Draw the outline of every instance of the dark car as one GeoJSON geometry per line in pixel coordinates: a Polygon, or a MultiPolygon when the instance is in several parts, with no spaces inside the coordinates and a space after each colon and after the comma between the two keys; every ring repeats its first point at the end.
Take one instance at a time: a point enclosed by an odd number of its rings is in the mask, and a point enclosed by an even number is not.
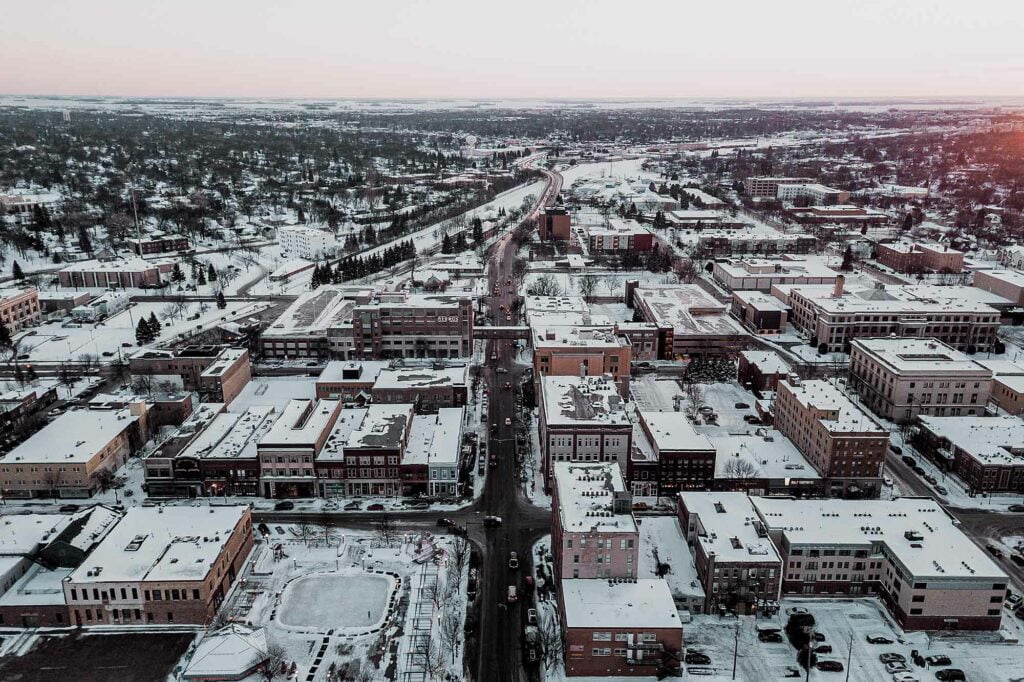
{"type": "Polygon", "coordinates": [[[818,661],[815,666],[819,671],[838,672],[842,672],[845,668],[841,662],[834,660],[824,660],[822,661],[818,661]]]}
{"type": "Polygon", "coordinates": [[[294,509],[294,502],[287,500],[277,502],[274,506],[275,511],[283,511],[290,510],[294,509]]]}
{"type": "Polygon", "coordinates": [[[814,649],[815,653],[822,654],[832,653],[833,649],[830,644],[818,644],[814,649]]]}
{"type": "Polygon", "coordinates": [[[449,518],[438,518],[436,524],[439,527],[446,527],[450,526],[455,525],[455,521],[449,518]]]}
{"type": "Polygon", "coordinates": [[[865,637],[867,642],[873,644],[891,644],[895,641],[886,635],[882,634],[869,634],[865,637]]]}
{"type": "Polygon", "coordinates": [[[889,447],[890,450],[897,455],[902,455],[902,448],[898,446],[890,444],[889,447]]]}
{"type": "Polygon", "coordinates": [[[936,670],[935,677],[944,682],[951,682],[964,681],[967,679],[965,674],[962,670],[955,668],[950,668],[937,671],[936,670]]]}
{"type": "Polygon", "coordinates": [[[944,655],[933,655],[925,657],[925,661],[931,666],[944,666],[951,665],[951,660],[948,656],[944,655]]]}
{"type": "Polygon", "coordinates": [[[758,634],[758,638],[761,642],[768,643],[781,643],[784,641],[781,633],[774,631],[763,631],[758,634]]]}
{"type": "Polygon", "coordinates": [[[383,511],[385,508],[383,504],[379,503],[375,503],[367,506],[367,511],[383,511]]]}
{"type": "Polygon", "coordinates": [[[987,544],[986,549],[989,553],[996,557],[1002,558],[1003,554],[1002,550],[996,546],[991,544],[987,544]]]}
{"type": "Polygon", "coordinates": [[[824,642],[826,638],[823,632],[814,632],[812,635],[812,640],[816,642],[824,642]]]}
{"type": "Polygon", "coordinates": [[[920,476],[924,476],[926,475],[926,471],[920,465],[916,465],[913,467],[913,471],[920,476]]]}
{"type": "Polygon", "coordinates": [[[1018,513],[1024,512],[1024,504],[1012,504],[1008,506],[1008,511],[1018,513]]]}
{"type": "Polygon", "coordinates": [[[901,458],[904,463],[908,466],[913,467],[917,465],[916,460],[910,456],[905,455],[901,457],[901,458]]]}
{"type": "Polygon", "coordinates": [[[502,518],[498,516],[485,516],[483,520],[484,527],[496,527],[502,525],[502,518]]]}
{"type": "Polygon", "coordinates": [[[1010,555],[1010,560],[1016,564],[1020,566],[1024,566],[1024,556],[1015,553],[1010,555]]]}
{"type": "Polygon", "coordinates": [[[691,651],[686,652],[684,660],[686,664],[703,665],[709,665],[711,661],[710,657],[701,652],[691,651]]]}
{"type": "Polygon", "coordinates": [[[59,507],[59,511],[64,512],[75,512],[80,509],[79,505],[75,504],[64,504],[59,507]]]}
{"type": "Polygon", "coordinates": [[[746,403],[742,402],[738,402],[734,404],[734,408],[737,409],[749,409],[750,406],[746,403]]]}

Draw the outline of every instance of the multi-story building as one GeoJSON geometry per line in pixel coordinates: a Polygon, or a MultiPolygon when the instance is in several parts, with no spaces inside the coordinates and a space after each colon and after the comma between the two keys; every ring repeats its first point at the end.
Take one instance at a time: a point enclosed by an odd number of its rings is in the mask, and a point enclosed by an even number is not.
{"type": "Polygon", "coordinates": [[[282,412],[280,417],[258,442],[257,448],[260,464],[260,477],[263,496],[270,498],[293,497],[314,497],[317,493],[318,478],[313,462],[324,448],[341,411],[340,401],[325,400],[295,399],[290,401],[282,412]]]}
{"type": "Polygon", "coordinates": [[[986,352],[994,349],[1001,313],[990,304],[1005,300],[976,288],[959,286],[911,286],[887,287],[882,284],[852,292],[845,291],[840,279],[834,287],[776,285],[771,292],[791,306],[790,321],[798,328],[810,333],[812,341],[825,352],[848,352],[850,343],[854,338],[893,336],[899,337],[936,338],[959,350],[970,352],[986,352]]]}
{"type": "Polygon", "coordinates": [[[682,531],[693,551],[695,566],[706,596],[705,612],[746,614],[776,610],[782,583],[782,560],[747,494],[739,492],[683,492],[679,494],[677,511],[682,531]]]}
{"type": "Polygon", "coordinates": [[[384,368],[380,370],[370,390],[370,394],[375,403],[413,403],[418,413],[435,413],[442,408],[458,408],[467,405],[468,389],[468,364],[448,367],[406,367],[384,368]]]}
{"type": "Polygon", "coordinates": [[[620,468],[612,463],[584,463],[558,462],[553,465],[552,520],[552,548],[555,576],[560,580],[580,578],[636,578],[639,553],[639,530],[632,513],[632,497],[626,489],[620,468]]]}
{"type": "Polygon", "coordinates": [[[122,292],[107,292],[95,298],[71,309],[71,316],[77,320],[91,322],[101,321],[128,308],[130,304],[130,299],[128,295],[122,292]]]}
{"type": "Polygon", "coordinates": [[[251,364],[247,349],[216,346],[187,346],[179,350],[168,351],[154,349],[145,350],[129,359],[129,372],[134,376],[152,376],[175,375],[181,378],[183,390],[198,392],[202,401],[230,404],[241,392],[251,379],[251,364]]]}
{"type": "Polygon", "coordinates": [[[546,209],[538,216],[538,232],[541,240],[553,240],[568,241],[571,236],[571,218],[568,212],[565,208],[555,207],[551,207],[546,209]]]}
{"type": "Polygon", "coordinates": [[[973,275],[973,286],[994,294],[1008,300],[1015,306],[1024,306],[1024,273],[1014,270],[976,270],[973,275]]]}
{"type": "Polygon", "coordinates": [[[565,672],[568,677],[582,676],[623,678],[635,676],[679,676],[682,658],[683,630],[671,590],[662,578],[628,580],[563,580],[557,593],[559,604],[558,611],[565,643],[565,672]]]}
{"type": "Polygon", "coordinates": [[[850,385],[857,390],[863,402],[877,414],[891,420],[908,420],[920,414],[941,416],[982,415],[987,405],[993,372],[964,354],[935,339],[876,338],[872,339],[854,339],[851,346],[850,365],[850,385]]]}
{"type": "Polygon", "coordinates": [[[126,240],[131,249],[139,256],[152,255],[152,254],[184,251],[190,248],[187,237],[175,234],[159,234],[155,233],[143,238],[131,238],[126,240]]]}
{"type": "Polygon", "coordinates": [[[27,220],[32,218],[36,210],[41,209],[51,210],[57,206],[62,198],[60,194],[54,193],[37,193],[31,194],[23,193],[21,194],[10,194],[0,195],[0,207],[7,213],[14,214],[27,220]]]}
{"type": "Polygon", "coordinates": [[[540,418],[539,427],[540,444],[546,483],[550,484],[554,462],[615,462],[622,472],[626,472],[632,447],[632,424],[624,403],[611,377],[542,376],[538,393],[540,418]]]}
{"type": "Polygon", "coordinates": [[[670,496],[681,490],[705,489],[715,477],[716,463],[716,449],[706,435],[697,433],[685,415],[679,412],[654,412],[638,410],[633,428],[633,445],[627,475],[632,493],[639,496],[670,496]]]}
{"type": "Polygon", "coordinates": [[[743,290],[769,292],[775,284],[821,285],[834,285],[839,274],[814,257],[794,256],[784,255],[778,259],[740,258],[718,259],[713,262],[712,278],[728,291],[743,290]]]}
{"type": "Polygon", "coordinates": [[[297,225],[280,227],[277,232],[279,245],[283,254],[291,258],[300,258],[308,260],[319,260],[332,255],[336,248],[335,235],[331,232],[311,227],[297,225]]]}
{"type": "Polygon", "coordinates": [[[917,421],[919,432],[915,442],[919,451],[932,459],[944,470],[950,471],[961,479],[970,494],[994,492],[1024,492],[1024,422],[1017,416],[985,417],[943,417],[921,416],[917,421]]]}
{"type": "Polygon", "coordinates": [[[963,270],[964,254],[947,246],[935,244],[897,242],[877,245],[877,260],[882,264],[898,272],[915,274],[925,272],[958,273],[963,270]]]}
{"type": "Polygon", "coordinates": [[[537,382],[543,376],[602,376],[608,374],[617,382],[621,395],[628,395],[631,366],[632,345],[624,336],[617,333],[614,327],[604,326],[535,326],[531,329],[531,342],[534,350],[533,359],[534,377],[537,382]]]}
{"type": "Polygon", "coordinates": [[[732,297],[731,313],[740,321],[745,328],[758,335],[771,335],[785,333],[788,320],[788,308],[775,297],[760,291],[733,291],[732,297]]]}
{"type": "Polygon", "coordinates": [[[315,385],[316,397],[322,399],[342,400],[344,402],[351,402],[361,398],[364,402],[370,397],[373,385],[381,371],[389,365],[386,361],[344,361],[334,360],[327,363],[316,380],[315,385]]]}
{"type": "Polygon", "coordinates": [[[406,357],[454,358],[471,356],[473,347],[473,299],[467,295],[384,293],[371,289],[358,289],[335,286],[325,286],[301,296],[263,333],[261,340],[265,357],[287,359],[372,359],[406,357]]]}
{"type": "MultiPolygon", "coordinates": [[[[414,406],[410,404],[374,404],[367,407],[342,410],[326,441],[325,446],[316,459],[318,494],[324,497],[401,496],[406,486],[425,492],[429,478],[429,465],[428,454],[403,469],[402,464],[409,442],[414,416],[414,406]]],[[[417,444],[418,450],[429,449],[417,444]]]]}
{"type": "Polygon", "coordinates": [[[804,185],[813,183],[815,179],[806,177],[785,177],[759,176],[757,177],[749,177],[744,180],[744,187],[746,195],[757,198],[777,198],[780,186],[793,185],[804,185]]]}
{"type": "Polygon", "coordinates": [[[712,257],[740,255],[808,254],[817,248],[817,239],[811,235],[803,234],[764,233],[718,230],[703,230],[696,238],[697,249],[712,257]]]}
{"type": "Polygon", "coordinates": [[[828,206],[843,205],[848,203],[851,195],[849,191],[835,189],[816,183],[779,183],[777,189],[776,198],[782,201],[793,202],[799,200],[805,200],[809,205],[818,206],[828,206]]]}
{"type": "Polygon", "coordinates": [[[778,381],[788,378],[791,372],[790,366],[776,353],[772,351],[757,351],[747,350],[740,352],[738,360],[738,381],[745,387],[751,390],[762,391],[773,391],[777,390],[778,381]]]}
{"type": "Polygon", "coordinates": [[[834,386],[826,381],[790,379],[778,382],[775,405],[774,420],[776,428],[792,441],[822,477],[826,478],[832,492],[865,492],[877,486],[889,441],[889,433],[834,386]]]}
{"type": "Polygon", "coordinates": [[[131,507],[119,522],[61,585],[72,622],[77,626],[172,624],[204,625],[210,622],[241,570],[253,546],[251,511],[248,506],[204,506],[200,507],[131,507]]]}
{"type": "Polygon", "coordinates": [[[588,237],[588,245],[592,255],[600,255],[617,254],[628,251],[643,252],[649,251],[655,246],[655,238],[653,233],[647,228],[635,222],[614,218],[608,220],[608,225],[592,226],[587,227],[588,237]]]}
{"type": "Polygon", "coordinates": [[[1007,575],[957,527],[958,523],[934,499],[906,497],[890,500],[801,500],[753,496],[751,500],[757,513],[756,524],[765,529],[784,559],[782,591],[787,594],[844,597],[875,594],[904,630],[946,630],[951,629],[996,630],[1000,627],[1002,608],[1008,584],[1007,575]]]}
{"type": "Polygon", "coordinates": [[[20,288],[0,288],[0,323],[13,333],[40,323],[42,318],[40,309],[39,292],[35,286],[20,288]]]}
{"type": "Polygon", "coordinates": [[[122,466],[128,457],[142,442],[141,436],[145,431],[147,404],[131,403],[130,409],[106,411],[100,410],[72,410],[65,413],[0,458],[0,494],[5,498],[61,497],[90,497],[99,486],[100,471],[114,472],[122,466]]]}
{"type": "Polygon", "coordinates": [[[57,272],[61,287],[108,288],[114,287],[119,288],[135,287],[142,288],[158,288],[165,284],[165,275],[172,273],[176,260],[144,260],[140,258],[105,261],[89,260],[74,263],[57,272]]]}
{"type": "Polygon", "coordinates": [[[626,283],[626,305],[638,308],[646,322],[653,323],[658,327],[659,341],[659,359],[683,359],[693,356],[705,356],[728,355],[741,349],[748,335],[738,322],[730,317],[727,305],[714,299],[697,284],[659,285],[645,284],[641,286],[635,280],[626,283]]]}

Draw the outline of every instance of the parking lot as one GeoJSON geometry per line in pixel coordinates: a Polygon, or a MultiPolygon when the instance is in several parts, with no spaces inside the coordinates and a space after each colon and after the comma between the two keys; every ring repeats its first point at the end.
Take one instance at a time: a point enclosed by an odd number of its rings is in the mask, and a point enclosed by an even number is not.
{"type": "Polygon", "coordinates": [[[188,647],[195,635],[190,633],[86,634],[81,631],[63,635],[42,635],[28,652],[20,656],[10,656],[0,659],[0,679],[21,682],[51,682],[55,680],[73,680],[77,682],[148,682],[166,679],[188,647]]]}
{"type": "Polygon", "coordinates": [[[767,643],[759,640],[756,628],[770,626],[784,628],[790,608],[805,608],[815,617],[815,630],[824,636],[823,644],[831,646],[833,651],[818,655],[818,660],[837,660],[845,669],[841,672],[811,671],[811,679],[840,681],[848,679],[857,682],[888,681],[894,679],[878,656],[887,653],[897,654],[906,660],[910,673],[922,681],[936,679],[935,672],[950,667],[963,669],[971,682],[1007,682],[1024,679],[1024,647],[1012,640],[1020,635],[1018,622],[1005,608],[1004,627],[1010,631],[1011,640],[992,632],[902,633],[878,602],[869,598],[848,601],[816,600],[784,600],[782,612],[774,619],[720,618],[716,616],[698,616],[684,627],[686,649],[705,652],[712,659],[708,666],[686,666],[699,669],[691,672],[707,679],[730,679],[735,645],[737,680],[759,681],[785,678],[789,668],[797,665],[796,652],[784,635],[782,643],[767,643]],[[910,656],[915,649],[923,656],[946,655],[952,662],[944,666],[916,666],[910,656]],[[880,634],[891,639],[893,644],[873,644],[866,641],[869,634],[880,634]]]}

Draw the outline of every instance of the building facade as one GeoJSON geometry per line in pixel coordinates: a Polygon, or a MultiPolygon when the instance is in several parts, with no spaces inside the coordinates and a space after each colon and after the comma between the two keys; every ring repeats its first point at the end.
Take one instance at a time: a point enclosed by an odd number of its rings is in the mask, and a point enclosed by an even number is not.
{"type": "Polygon", "coordinates": [[[23,288],[0,288],[0,323],[12,333],[18,332],[25,328],[38,325],[42,319],[39,298],[39,293],[36,287],[31,286],[23,288]]]}

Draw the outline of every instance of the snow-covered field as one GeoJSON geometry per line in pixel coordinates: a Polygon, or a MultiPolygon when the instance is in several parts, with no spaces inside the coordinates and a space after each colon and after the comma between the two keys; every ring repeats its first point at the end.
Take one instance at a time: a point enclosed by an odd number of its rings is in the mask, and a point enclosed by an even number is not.
{"type": "Polygon", "coordinates": [[[163,324],[158,341],[166,341],[188,332],[205,330],[214,326],[219,322],[253,314],[265,308],[266,304],[233,301],[223,310],[208,302],[186,302],[179,312],[176,308],[173,317],[166,316],[176,304],[165,302],[140,302],[100,323],[84,323],[80,326],[64,327],[61,321],[45,323],[20,336],[19,354],[29,354],[28,361],[53,362],[78,359],[83,355],[90,354],[99,359],[115,357],[121,348],[125,354],[136,348],[136,326],[140,320],[154,314],[163,324]],[[188,319],[197,314],[198,319],[188,319]]]}

